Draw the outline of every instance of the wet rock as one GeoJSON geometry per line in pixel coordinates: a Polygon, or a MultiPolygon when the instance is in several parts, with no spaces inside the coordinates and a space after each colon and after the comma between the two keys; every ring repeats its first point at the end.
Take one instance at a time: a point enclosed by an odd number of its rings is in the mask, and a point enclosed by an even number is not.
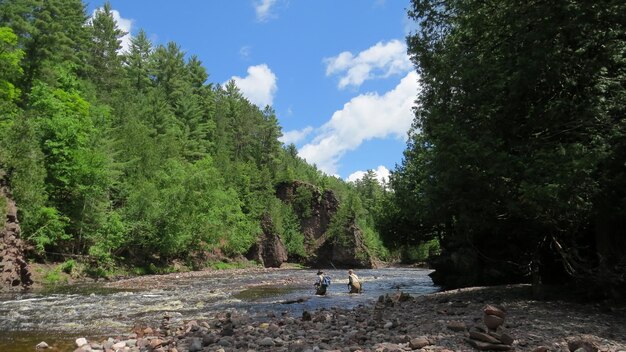
{"type": "Polygon", "coordinates": [[[307,311],[303,311],[302,316],[302,321],[311,321],[312,319],[311,313],[310,313],[307,311]]]}

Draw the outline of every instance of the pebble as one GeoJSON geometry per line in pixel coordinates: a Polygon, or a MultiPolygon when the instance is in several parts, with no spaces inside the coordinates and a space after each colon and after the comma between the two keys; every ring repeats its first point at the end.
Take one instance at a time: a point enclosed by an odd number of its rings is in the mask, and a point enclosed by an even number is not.
{"type": "MultiPolygon", "coordinates": [[[[165,335],[162,329],[156,328],[152,329],[146,328],[139,332],[140,337],[131,335],[116,339],[111,338],[98,342],[85,343],[76,351],[101,350],[137,352],[149,350],[154,352],[247,351],[303,352],[328,351],[338,352],[377,351],[402,351],[419,350],[431,352],[440,352],[472,349],[467,340],[470,336],[483,341],[480,347],[501,349],[532,350],[542,345],[548,346],[558,341],[568,351],[565,336],[550,340],[544,340],[543,330],[532,330],[529,334],[522,331],[505,329],[497,333],[487,332],[482,319],[472,319],[482,313],[483,305],[474,300],[463,300],[464,315],[455,316],[456,321],[441,320],[436,313],[440,308],[432,297],[428,303],[422,298],[418,304],[410,300],[385,307],[385,320],[375,320],[373,306],[362,306],[349,311],[336,308],[308,312],[300,316],[279,315],[252,318],[244,314],[218,314],[203,321],[172,322],[169,327],[171,334],[165,335]],[[469,332],[466,322],[474,321],[469,332]],[[501,344],[497,344],[491,338],[497,338],[501,344]],[[224,334],[225,327],[229,327],[228,334],[224,334]],[[531,343],[526,340],[533,335],[531,343]]],[[[587,344],[600,347],[603,341],[582,337],[568,340],[574,351],[587,344]]],[[[518,320],[520,309],[510,309],[511,304],[507,304],[507,320],[518,320]]],[[[533,329],[540,324],[517,324],[525,329],[533,329]]],[[[613,351],[626,350],[617,344],[613,351]]],[[[617,329],[616,334],[624,330],[617,329]]]]}
{"type": "Polygon", "coordinates": [[[86,345],[88,342],[86,338],[85,338],[82,337],[75,340],[76,346],[80,348],[81,347],[84,345],[86,345]]]}

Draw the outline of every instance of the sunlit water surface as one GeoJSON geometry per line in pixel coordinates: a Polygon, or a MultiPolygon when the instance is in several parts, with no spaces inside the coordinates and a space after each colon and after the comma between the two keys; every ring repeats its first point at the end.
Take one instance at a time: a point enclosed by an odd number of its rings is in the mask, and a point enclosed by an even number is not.
{"type": "Polygon", "coordinates": [[[166,288],[156,288],[145,290],[108,288],[103,284],[63,287],[41,292],[7,295],[0,295],[0,352],[32,351],[38,342],[44,341],[60,350],[72,350],[74,339],[82,336],[90,338],[127,334],[136,324],[158,326],[165,314],[171,316],[171,325],[187,320],[213,317],[215,313],[227,311],[243,313],[257,319],[263,319],[271,315],[301,316],[303,311],[334,307],[351,308],[374,301],[381,295],[394,293],[400,291],[416,296],[434,292],[438,290],[429,277],[430,270],[407,268],[363,269],[357,272],[364,283],[363,294],[348,294],[347,283],[347,274],[345,270],[326,270],[333,282],[326,296],[315,296],[313,285],[317,275],[313,270],[281,270],[232,274],[227,272],[209,277],[184,277],[168,276],[166,288]],[[298,300],[303,302],[288,304],[283,302],[298,300]]]}

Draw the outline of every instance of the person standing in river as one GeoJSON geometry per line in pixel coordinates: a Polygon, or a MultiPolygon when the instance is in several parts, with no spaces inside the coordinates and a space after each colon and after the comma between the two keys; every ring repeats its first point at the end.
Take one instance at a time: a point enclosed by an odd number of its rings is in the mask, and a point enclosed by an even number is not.
{"type": "Polygon", "coordinates": [[[351,268],[348,272],[349,275],[348,282],[349,293],[361,293],[362,291],[362,284],[360,280],[357,275],[356,275],[352,269],[351,268]]]}
{"type": "Polygon", "coordinates": [[[326,293],[328,285],[326,278],[323,272],[324,271],[318,270],[317,275],[318,275],[318,279],[314,285],[316,288],[316,295],[326,295],[326,293]]]}

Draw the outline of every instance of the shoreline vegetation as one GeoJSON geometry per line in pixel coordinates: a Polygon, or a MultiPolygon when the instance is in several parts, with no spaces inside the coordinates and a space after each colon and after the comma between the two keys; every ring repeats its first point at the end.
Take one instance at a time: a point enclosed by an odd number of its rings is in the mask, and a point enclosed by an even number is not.
{"type": "MultiPolygon", "coordinates": [[[[301,316],[269,314],[263,317],[252,317],[245,314],[221,312],[200,320],[176,319],[183,322],[173,325],[167,312],[159,326],[136,326],[126,334],[89,340],[77,339],[73,347],[75,352],[90,351],[298,351],[443,351],[502,350],[537,351],[626,351],[626,307],[615,302],[591,303],[574,299],[574,295],[562,286],[546,292],[545,300],[534,300],[532,285],[519,284],[503,286],[474,287],[444,291],[413,297],[400,291],[380,297],[378,301],[349,310],[340,307],[304,312],[301,316]],[[497,307],[503,312],[504,323],[489,334],[484,321],[484,311],[487,306],[497,307]],[[490,340],[490,336],[495,336],[506,343],[490,340]]],[[[168,275],[185,275],[190,277],[207,275],[207,271],[144,276],[114,281],[106,286],[121,288],[129,285],[136,288],[167,282],[168,275]]],[[[258,270],[283,270],[260,268],[258,270]]]]}

